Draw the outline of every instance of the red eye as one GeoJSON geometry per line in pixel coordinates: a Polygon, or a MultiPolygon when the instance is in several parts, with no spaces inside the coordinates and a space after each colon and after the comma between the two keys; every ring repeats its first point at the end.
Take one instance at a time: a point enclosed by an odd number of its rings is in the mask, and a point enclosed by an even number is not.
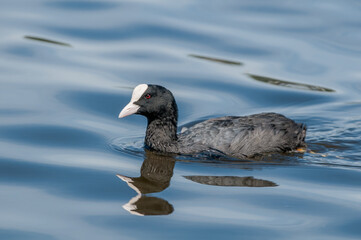
{"type": "Polygon", "coordinates": [[[146,94],[145,97],[146,99],[150,99],[151,97],[151,95],[150,94],[146,94]]]}

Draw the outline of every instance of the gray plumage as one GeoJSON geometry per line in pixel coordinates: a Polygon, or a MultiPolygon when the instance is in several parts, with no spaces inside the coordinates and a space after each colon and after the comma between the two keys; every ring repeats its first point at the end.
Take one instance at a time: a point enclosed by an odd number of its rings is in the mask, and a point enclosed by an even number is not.
{"type": "Polygon", "coordinates": [[[304,139],[306,132],[306,127],[302,124],[298,124],[282,115],[274,113],[262,113],[253,115],[241,117],[231,116],[212,119],[199,123],[188,129],[179,135],[178,140],[178,145],[182,146],[179,150],[183,153],[188,153],[195,152],[209,148],[214,149],[236,158],[251,157],[261,154],[275,152],[285,152],[293,150],[299,147],[305,147],[304,139]]]}

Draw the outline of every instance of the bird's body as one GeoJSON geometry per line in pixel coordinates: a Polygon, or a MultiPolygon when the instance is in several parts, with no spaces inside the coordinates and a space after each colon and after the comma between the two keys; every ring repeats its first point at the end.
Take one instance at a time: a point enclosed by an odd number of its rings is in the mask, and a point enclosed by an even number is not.
{"type": "Polygon", "coordinates": [[[195,125],[179,135],[178,141],[183,145],[188,144],[190,149],[198,150],[203,149],[207,146],[209,148],[214,149],[231,156],[239,158],[246,157],[253,157],[260,154],[275,152],[285,152],[290,151],[299,147],[304,147],[305,128],[302,124],[298,124],[282,115],[274,113],[263,113],[243,117],[231,116],[217,118],[204,121],[195,125]]]}
{"type": "Polygon", "coordinates": [[[285,152],[294,150],[300,147],[305,147],[306,125],[297,123],[281,114],[273,113],[263,113],[246,116],[229,116],[210,119],[196,124],[177,135],[177,122],[178,112],[176,103],[171,92],[162,86],[141,84],[134,89],[131,102],[125,107],[119,115],[119,117],[124,117],[134,113],[146,116],[148,120],[148,124],[145,139],[145,145],[149,148],[160,152],[180,154],[195,154],[203,152],[216,152],[237,158],[249,158],[268,153],[277,152],[285,152]]]}

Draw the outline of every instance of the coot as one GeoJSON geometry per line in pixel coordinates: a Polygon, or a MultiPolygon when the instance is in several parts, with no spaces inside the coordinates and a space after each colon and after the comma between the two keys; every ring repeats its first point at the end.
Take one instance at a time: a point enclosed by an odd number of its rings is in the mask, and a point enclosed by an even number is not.
{"type": "Polygon", "coordinates": [[[150,149],[164,153],[185,154],[196,154],[204,152],[219,153],[238,158],[251,158],[260,155],[276,152],[287,152],[306,147],[305,141],[306,133],[306,126],[296,122],[280,114],[274,113],[263,113],[246,116],[228,116],[210,119],[196,124],[177,135],[177,127],[178,111],[176,102],[171,92],[167,89],[159,85],[141,84],[136,86],[132,94],[131,100],[123,109],[119,115],[119,119],[132,114],[137,114],[145,116],[148,121],[145,139],[145,146],[150,149]]]}

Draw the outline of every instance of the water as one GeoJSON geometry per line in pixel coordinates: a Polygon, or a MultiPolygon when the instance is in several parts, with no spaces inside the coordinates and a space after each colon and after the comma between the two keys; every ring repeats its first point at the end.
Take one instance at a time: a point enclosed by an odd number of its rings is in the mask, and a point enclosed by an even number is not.
{"type": "Polygon", "coordinates": [[[0,83],[0,239],[7,239],[186,239],[190,238],[231,239],[359,239],[361,235],[361,96],[361,30],[361,4],[357,1],[304,1],[300,2],[264,1],[93,1],[3,0],[0,9],[0,83]],[[142,149],[146,120],[138,115],[117,120],[118,111],[129,101],[132,88],[141,83],[154,83],[166,86],[174,93],[179,107],[180,125],[186,125],[206,118],[227,115],[244,115],[268,111],[278,112],[308,125],[307,141],[313,153],[281,155],[264,161],[224,161],[220,159],[196,159],[155,155],[142,149]]]}

